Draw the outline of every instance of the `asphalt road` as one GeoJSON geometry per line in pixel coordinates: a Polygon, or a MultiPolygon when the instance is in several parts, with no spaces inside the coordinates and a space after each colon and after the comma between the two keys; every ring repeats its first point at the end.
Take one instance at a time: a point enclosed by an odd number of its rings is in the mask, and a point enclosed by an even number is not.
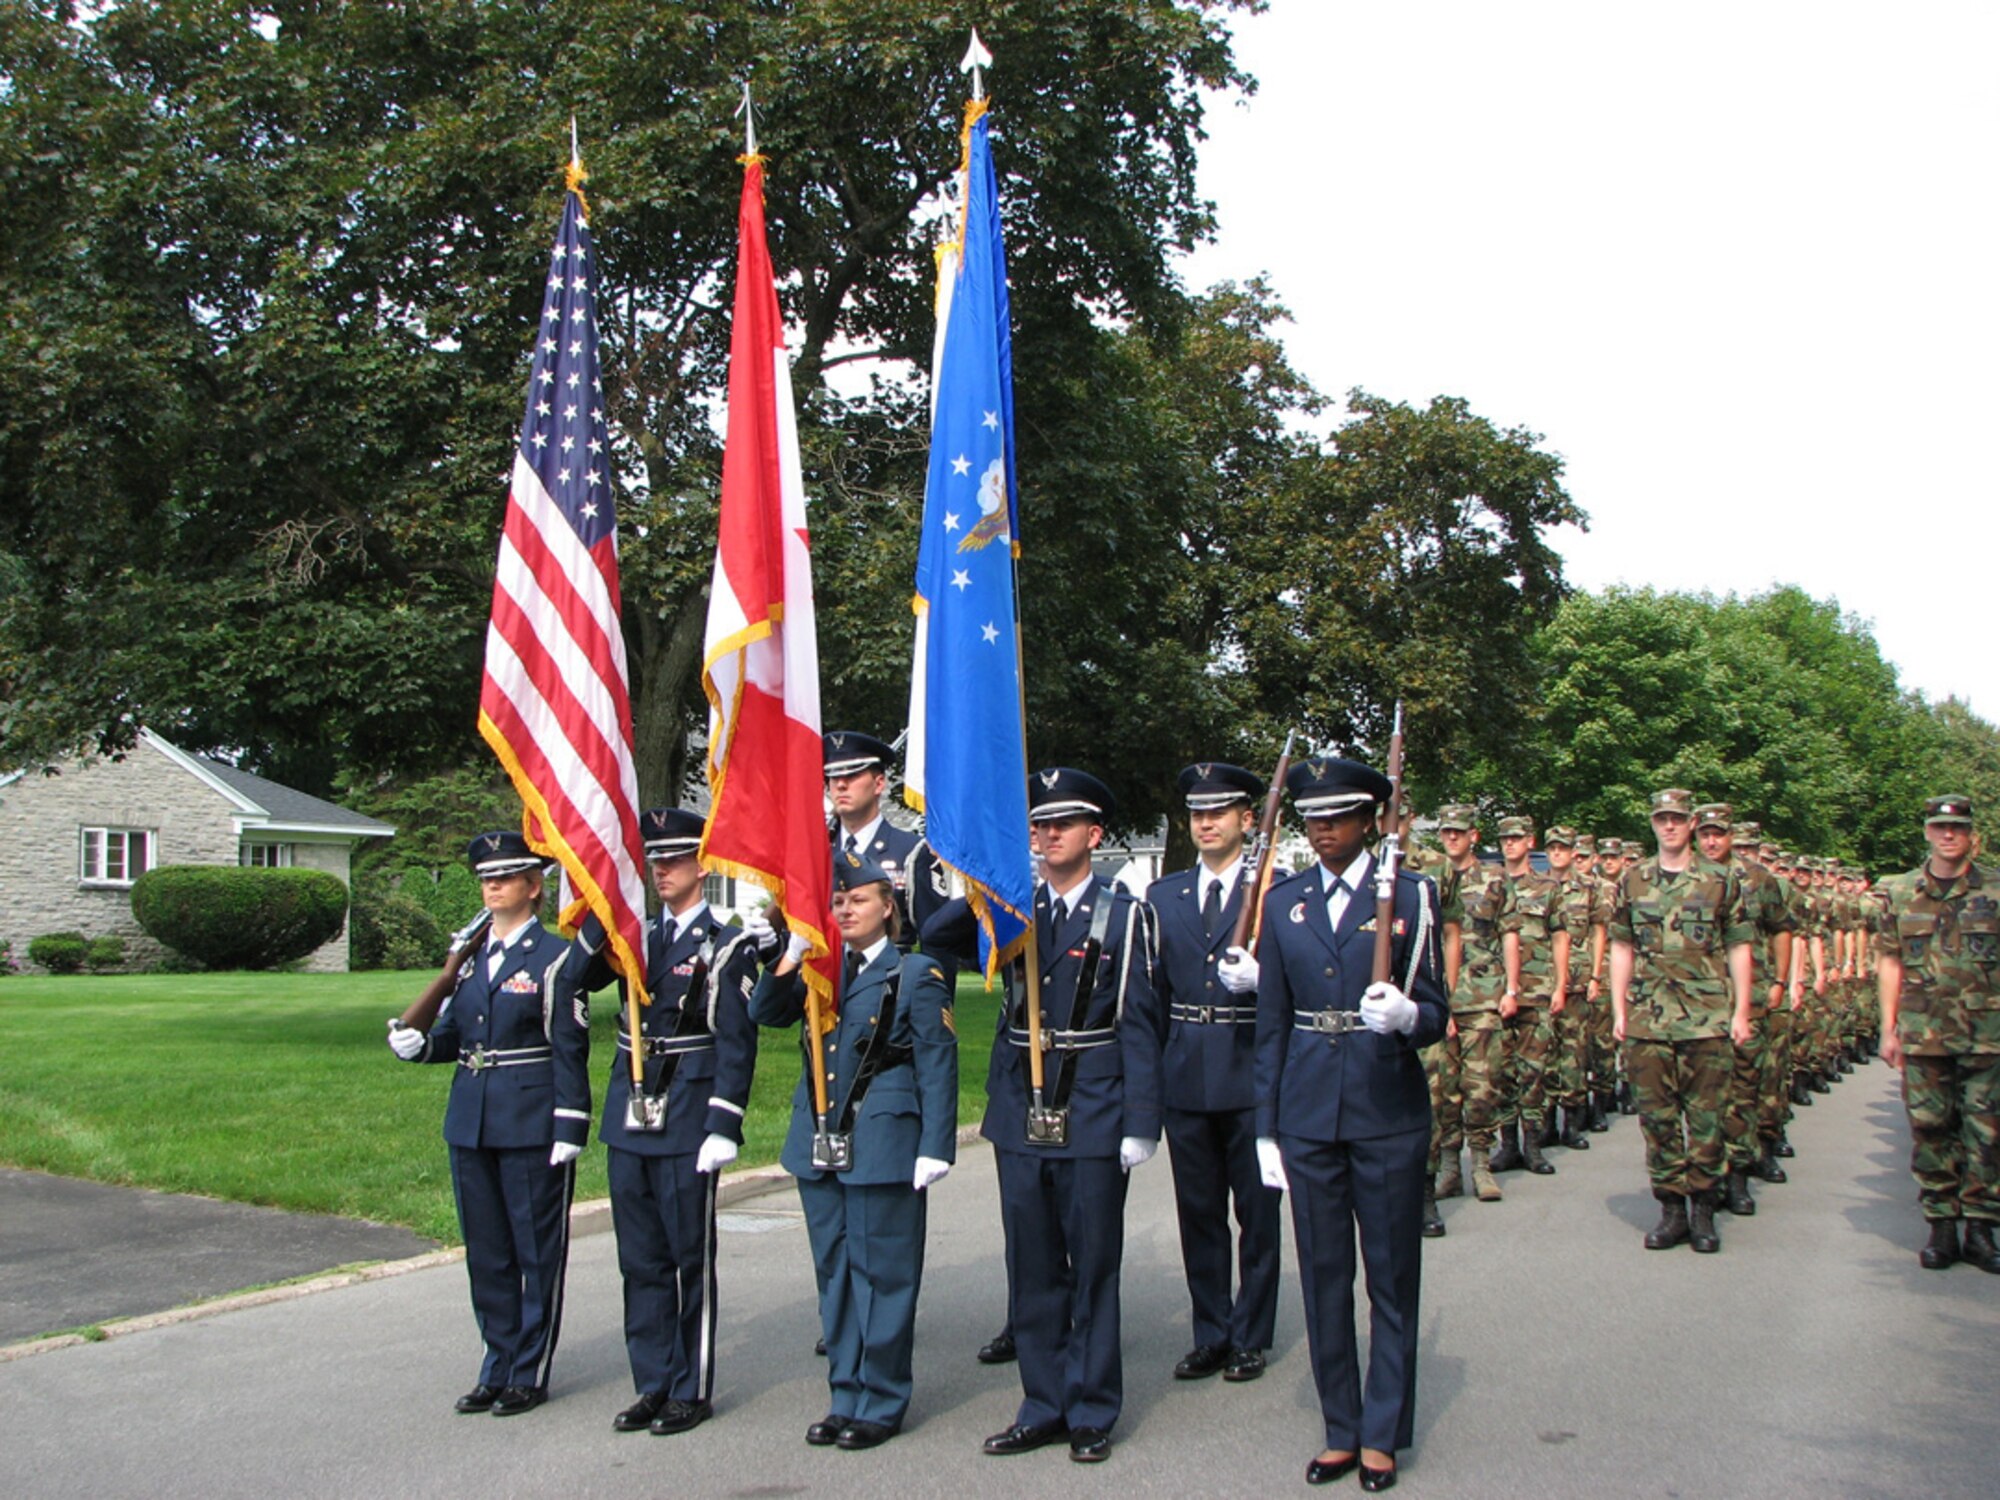
{"type": "MultiPolygon", "coordinates": [[[[724,1216],[717,1418],[678,1438],[613,1434],[609,1419],[632,1395],[622,1347],[614,1241],[606,1234],[576,1240],[551,1404],[523,1418],[456,1417],[449,1402],[474,1379],[479,1349],[456,1264],[0,1364],[0,1495],[27,1496],[570,1496],[1241,1495],[1299,1490],[1319,1433],[1289,1260],[1272,1371],[1256,1384],[1175,1383],[1169,1369],[1190,1342],[1165,1157],[1138,1169],[1130,1204],[1124,1299],[1127,1408],[1108,1464],[1076,1467],[1060,1447],[1002,1460],[981,1456],[978,1440],[1010,1422],[1019,1395],[1012,1369],[979,1367],[972,1351],[1000,1325],[1003,1302],[992,1160],[975,1147],[934,1195],[910,1426],[895,1442],[864,1455],[807,1448],[802,1430],[826,1409],[805,1236],[789,1191],[744,1203],[724,1216]]],[[[1791,1183],[1762,1189],[1755,1220],[1724,1219],[1722,1254],[1644,1253],[1639,1238],[1653,1218],[1635,1121],[1621,1121],[1586,1153],[1556,1152],[1557,1177],[1508,1176],[1505,1204],[1448,1204],[1449,1237],[1427,1245],[1417,1445],[1403,1456],[1402,1492],[1445,1497],[1991,1495],[2000,1471],[2000,1280],[1967,1267],[1923,1273],[1914,1256],[1921,1237],[1893,1077],[1878,1063],[1800,1114],[1791,1183]]]]}

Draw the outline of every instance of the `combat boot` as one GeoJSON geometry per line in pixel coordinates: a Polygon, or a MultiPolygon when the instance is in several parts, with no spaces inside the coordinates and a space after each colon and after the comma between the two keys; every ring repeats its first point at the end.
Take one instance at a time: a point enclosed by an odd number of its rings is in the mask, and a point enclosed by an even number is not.
{"type": "Polygon", "coordinates": [[[1592,1133],[1606,1133],[1609,1128],[1608,1109],[1607,1104],[1608,1096],[1602,1092],[1593,1092],[1589,1097],[1586,1127],[1592,1133]]]}
{"type": "Polygon", "coordinates": [[[1522,1164],[1534,1175],[1554,1175],[1556,1168],[1543,1157],[1539,1132],[1524,1132],[1521,1145],[1522,1164]]]}
{"type": "Polygon", "coordinates": [[[1557,1142],[1565,1148],[1576,1150],[1587,1150],[1590,1146],[1584,1124],[1584,1114],[1580,1105],[1570,1104],[1562,1108],[1562,1128],[1557,1142]]]}
{"type": "Polygon", "coordinates": [[[1993,1274],[2000,1274],[2000,1247],[1996,1247],[1993,1224],[1989,1221],[1969,1218],[1965,1222],[1962,1256],[1965,1261],[1983,1271],[1993,1274]]]}
{"type": "Polygon", "coordinates": [[[1620,1080],[1615,1093],[1618,1112],[1622,1115],[1630,1116],[1638,1111],[1629,1080],[1620,1080]]]}
{"type": "Polygon", "coordinates": [[[1851,1074],[1854,1070],[1854,1063],[1849,1049],[1844,1045],[1836,1052],[1835,1061],[1835,1071],[1841,1075],[1851,1074]]]}
{"type": "Polygon", "coordinates": [[[1444,1163],[1441,1171],[1435,1179],[1434,1197],[1438,1200],[1452,1199],[1461,1196],[1463,1189],[1463,1181],[1460,1164],[1460,1154],[1454,1151],[1444,1163]]]}
{"type": "Polygon", "coordinates": [[[1435,1195],[1436,1177],[1428,1178],[1424,1188],[1422,1202],[1421,1235],[1427,1238],[1438,1238],[1446,1235],[1446,1227],[1437,1207],[1435,1195]]]}
{"type": "Polygon", "coordinates": [[[1662,1214],[1659,1224],[1645,1234],[1644,1243],[1646,1250],[1664,1250],[1676,1247],[1687,1242],[1690,1235],[1690,1224],[1685,1200],[1679,1196],[1661,1196],[1662,1214]]]}
{"type": "Polygon", "coordinates": [[[1491,1169],[1488,1158],[1475,1150],[1471,1158],[1471,1177],[1473,1190],[1477,1199],[1482,1202],[1500,1202],[1503,1197],[1501,1188],[1491,1169]]]}
{"type": "Polygon", "coordinates": [[[1773,1143],[1763,1143],[1761,1153],[1754,1164],[1749,1170],[1752,1176],[1768,1184],[1782,1184],[1788,1181],[1788,1175],[1775,1159],[1773,1143]]]}
{"type": "Polygon", "coordinates": [[[1796,1157],[1796,1151],[1788,1137],[1788,1133],[1781,1130],[1772,1147],[1772,1155],[1777,1158],[1790,1159],[1796,1157]]]}
{"type": "Polygon", "coordinates": [[[1815,1102],[1808,1087],[1806,1073],[1802,1070],[1794,1072],[1791,1094],[1792,1103],[1796,1106],[1811,1106],[1815,1102]]]}
{"type": "Polygon", "coordinates": [[[1831,1085],[1821,1071],[1809,1071],[1806,1076],[1808,1089],[1812,1092],[1823,1094],[1831,1092],[1831,1085]]]}
{"type": "Polygon", "coordinates": [[[1756,1204],[1750,1190],[1748,1170],[1740,1168],[1730,1168],[1726,1174],[1725,1205],[1729,1213],[1736,1216],[1755,1216],[1756,1204]]]}
{"type": "MultiPolygon", "coordinates": [[[[1552,1148],[1558,1144],[1557,1115],[1558,1106],[1551,1105],[1547,1109],[1542,1123],[1533,1133],[1533,1145],[1545,1150],[1552,1148]]],[[[1528,1145],[1524,1132],[1523,1146],[1528,1145]]]]}
{"type": "Polygon", "coordinates": [[[1934,1219],[1929,1222],[1929,1240],[1919,1254],[1920,1265],[1926,1270],[1946,1270],[1960,1259],[1958,1224],[1955,1219],[1934,1219]]]}
{"type": "Polygon", "coordinates": [[[1689,1246],[1695,1253],[1712,1254],[1719,1251],[1721,1243],[1714,1221],[1715,1191],[1711,1190],[1691,1196],[1689,1200],[1689,1246]]]}
{"type": "Polygon", "coordinates": [[[1499,1133],[1499,1143],[1487,1162],[1491,1170],[1496,1173],[1520,1169],[1524,1164],[1519,1127],[1513,1123],[1501,1127],[1499,1133]]]}

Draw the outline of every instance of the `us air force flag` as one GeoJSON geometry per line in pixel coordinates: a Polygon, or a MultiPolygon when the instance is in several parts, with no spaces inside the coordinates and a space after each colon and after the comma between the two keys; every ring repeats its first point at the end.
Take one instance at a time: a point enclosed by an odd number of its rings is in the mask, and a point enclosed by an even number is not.
{"type": "Polygon", "coordinates": [[[1026,762],[1013,571],[1018,550],[1008,300],[996,186],[982,101],[968,124],[962,244],[934,392],[933,436],[916,580],[919,678],[913,685],[910,764],[923,767],[909,799],[925,813],[927,839],[936,856],[963,876],[981,924],[981,959],[989,975],[1023,934],[1034,894],[1027,838],[1026,762]]]}

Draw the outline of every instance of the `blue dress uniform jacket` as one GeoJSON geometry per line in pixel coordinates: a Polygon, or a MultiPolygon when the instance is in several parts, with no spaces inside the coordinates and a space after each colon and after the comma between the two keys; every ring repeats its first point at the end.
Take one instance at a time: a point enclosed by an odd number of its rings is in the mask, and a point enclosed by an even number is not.
{"type": "MultiPolygon", "coordinates": [[[[809,1065],[803,1066],[781,1162],[797,1179],[815,1261],[831,1398],[830,1416],[900,1426],[911,1398],[914,1321],[923,1265],[927,1195],[912,1188],[917,1157],[955,1161],[958,1075],[950,991],[942,966],[921,955],[905,957],[891,943],[859,971],[839,1004],[836,1025],[825,1041],[830,1129],[838,1129],[847,1114],[863,1054],[877,1046],[889,1047],[888,1063],[873,1075],[852,1117],[852,1168],[842,1174],[814,1169],[811,1153],[815,1124],[809,1065]],[[894,1010],[885,1036],[881,1019],[894,980],[894,1010]]],[[[750,1011],[759,1024],[780,1028],[798,1024],[805,1015],[805,983],[796,971],[783,977],[767,973],[754,992],[750,1011]]]]}
{"type": "Polygon", "coordinates": [[[1428,880],[1402,872],[1395,891],[1391,978],[1419,1008],[1411,1035],[1313,1029],[1311,1017],[1318,1012],[1357,1012],[1371,979],[1376,913],[1372,858],[1335,931],[1328,922],[1326,872],[1319,864],[1268,892],[1262,918],[1257,1044],[1258,1135],[1278,1141],[1289,1185],[1311,1360],[1329,1450],[1372,1448],[1391,1453],[1410,1445],[1413,1436],[1421,1258],[1421,1205],[1430,1127],[1429,1091],[1418,1051],[1443,1036],[1447,1022],[1435,890],[1428,880]],[[1355,1333],[1354,1284],[1357,1236],[1366,1265],[1370,1312],[1370,1354],[1365,1389],[1360,1382],[1355,1333]]]}
{"type": "MultiPolygon", "coordinates": [[[[665,1129],[635,1132],[626,1125],[632,1078],[627,1023],[621,1021],[599,1134],[608,1149],[608,1178],[623,1290],[626,1344],[636,1391],[686,1402],[710,1401],[713,1393],[716,1314],[715,1209],[717,1174],[695,1172],[696,1155],[706,1135],[719,1134],[739,1143],[756,1055],[756,1032],[746,1005],[755,977],[755,950],[739,928],[719,923],[705,906],[670,940],[671,916],[647,924],[647,1005],[640,1010],[640,1036],[692,1049],[645,1060],[648,1088],[656,1093],[667,1078],[665,1129]],[[697,969],[707,976],[694,991],[697,969]]],[[[585,920],[558,979],[558,1000],[583,1013],[582,996],[612,981],[601,924],[592,916],[585,920]]]]}
{"type": "Polygon", "coordinates": [[[475,1315],[486,1349],[479,1383],[495,1387],[546,1388],[561,1321],[575,1165],[550,1166],[549,1151],[556,1139],[581,1146],[587,1135],[590,1108],[587,1016],[579,1009],[554,1004],[554,980],[564,954],[552,936],[532,920],[510,943],[498,969],[489,979],[485,949],[469,957],[416,1062],[457,1065],[443,1121],[475,1315]]]}
{"type": "Polygon", "coordinates": [[[1263,1185],[1256,1156],[1255,1064],[1256,996],[1227,991],[1217,974],[1255,873],[1245,861],[1228,888],[1214,933],[1207,931],[1201,908],[1201,867],[1163,876],[1148,890],[1147,900],[1156,915],[1159,949],[1157,984],[1168,1027],[1163,1052],[1164,1125],[1173,1170],[1178,1222],[1192,1310],[1194,1344],[1262,1351],[1273,1343],[1281,1260],[1280,1193],[1263,1185]],[[1232,1262],[1228,1215],[1233,1201],[1238,1233],[1236,1256],[1232,1262]],[[1232,1298],[1232,1269],[1241,1275],[1232,1298]]]}
{"type": "MultiPolygon", "coordinates": [[[[1122,1137],[1156,1141],[1161,1131],[1161,1048],[1164,1028],[1154,986],[1155,939],[1147,909],[1131,895],[1094,876],[1073,892],[1072,908],[1061,925],[1052,925],[1048,889],[1039,887],[1036,899],[1044,1026],[1053,1031],[1110,1031],[1110,1042],[1076,1052],[1067,1144],[1060,1146],[1029,1145],[1024,1130],[1032,1096],[1025,1036],[1025,1001],[1018,975],[1012,973],[988,1075],[988,1103],[981,1134],[995,1145],[1006,1239],[1010,1310],[1024,1395],[1016,1421],[1110,1431],[1123,1408],[1119,1288],[1127,1178],[1117,1158],[1122,1137]],[[1071,1016],[1080,967],[1098,907],[1113,903],[1083,1016],[1071,1016]]],[[[949,954],[968,966],[976,962],[977,921],[962,898],[945,905],[924,931],[925,950],[949,954]]],[[[1049,1104],[1063,1054],[1051,1051],[1046,1060],[1049,1104]]]]}

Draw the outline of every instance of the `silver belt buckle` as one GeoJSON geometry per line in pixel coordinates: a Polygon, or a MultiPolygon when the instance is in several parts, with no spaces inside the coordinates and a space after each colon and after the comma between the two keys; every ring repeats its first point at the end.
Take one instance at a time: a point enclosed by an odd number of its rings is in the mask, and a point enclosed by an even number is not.
{"type": "Polygon", "coordinates": [[[1027,1112],[1025,1134],[1027,1144],[1059,1148],[1066,1146],[1069,1111],[1067,1107],[1056,1108],[1031,1106],[1027,1112]]]}
{"type": "Polygon", "coordinates": [[[1350,1032],[1353,1028],[1349,1018],[1355,1013],[1328,1009],[1314,1013],[1312,1021],[1312,1029],[1315,1033],[1331,1036],[1337,1036],[1350,1032]]]}
{"type": "Polygon", "coordinates": [[[1213,1006],[1205,1004],[1197,1008],[1197,1018],[1199,1023],[1205,1024],[1212,1023],[1214,1016],[1213,1006]]]}
{"type": "Polygon", "coordinates": [[[822,1130],[815,1132],[812,1140],[811,1164],[815,1171],[845,1172],[852,1168],[852,1137],[850,1132],[822,1130]]]}
{"type": "Polygon", "coordinates": [[[655,1096],[636,1091],[628,1094],[626,1113],[626,1125],[629,1130],[641,1132],[658,1132],[666,1129],[667,1099],[665,1095],[655,1096]]]}
{"type": "Polygon", "coordinates": [[[497,1065],[496,1060],[490,1057],[483,1047],[476,1046],[472,1052],[461,1057],[461,1062],[469,1071],[478,1072],[497,1065]]]}

